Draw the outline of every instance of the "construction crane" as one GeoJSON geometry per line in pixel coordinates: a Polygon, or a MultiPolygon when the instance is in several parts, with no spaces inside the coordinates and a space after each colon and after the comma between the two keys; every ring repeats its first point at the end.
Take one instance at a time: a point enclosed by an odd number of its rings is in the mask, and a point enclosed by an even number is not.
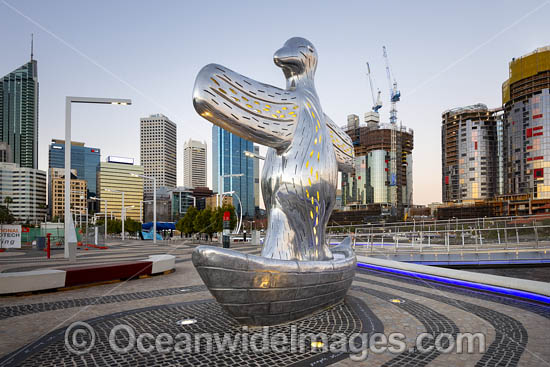
{"type": "Polygon", "coordinates": [[[368,75],[371,92],[373,105],[372,108],[373,111],[376,112],[382,107],[381,94],[381,92],[378,88],[377,93],[377,97],[375,100],[375,95],[374,90],[370,67],[369,63],[368,62],[366,63],[367,67],[367,75],[368,75]]]}
{"type": "Polygon", "coordinates": [[[392,76],[391,69],[388,56],[387,51],[385,46],[383,46],[383,56],[385,60],[386,64],[386,70],[390,93],[391,108],[390,111],[390,123],[395,124],[397,121],[397,115],[396,102],[400,101],[400,92],[397,88],[397,83],[394,76],[392,83],[392,76]]]}
{"type": "Polygon", "coordinates": [[[397,120],[397,113],[396,104],[400,99],[400,92],[397,88],[397,83],[394,77],[393,82],[392,81],[392,74],[386,47],[383,45],[383,54],[386,64],[386,70],[390,93],[390,98],[391,106],[390,113],[391,135],[391,146],[389,168],[390,201],[392,206],[392,215],[396,215],[398,206],[398,192],[397,188],[398,184],[397,179],[397,128],[396,124],[397,120]]]}

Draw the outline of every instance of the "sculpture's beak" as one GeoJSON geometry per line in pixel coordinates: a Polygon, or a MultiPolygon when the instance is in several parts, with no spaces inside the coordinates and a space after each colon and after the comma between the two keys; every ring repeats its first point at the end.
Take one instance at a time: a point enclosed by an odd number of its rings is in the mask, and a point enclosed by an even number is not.
{"type": "Polygon", "coordinates": [[[292,69],[296,71],[300,69],[300,61],[298,57],[292,53],[289,47],[285,46],[275,52],[273,59],[275,64],[279,67],[284,68],[288,68],[292,69]]]}

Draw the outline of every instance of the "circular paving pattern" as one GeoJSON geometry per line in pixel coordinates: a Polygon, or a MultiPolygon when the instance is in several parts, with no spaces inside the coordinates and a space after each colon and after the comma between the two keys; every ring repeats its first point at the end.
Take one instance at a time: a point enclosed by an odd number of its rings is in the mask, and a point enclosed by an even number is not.
{"type": "MultiPolygon", "coordinates": [[[[212,300],[195,301],[169,305],[150,307],[117,313],[85,321],[93,328],[95,335],[95,344],[89,352],[81,355],[70,353],[65,342],[66,328],[55,331],[32,344],[0,360],[0,364],[24,366],[64,366],[85,365],[108,366],[120,365],[143,366],[161,365],[220,366],[234,366],[241,365],[254,366],[277,365],[326,365],[346,357],[347,354],[325,352],[320,348],[324,345],[313,344],[310,339],[303,339],[305,349],[300,350],[301,335],[323,333],[330,335],[341,333],[348,337],[355,333],[361,333],[381,331],[381,322],[370,311],[361,300],[348,296],[345,302],[295,322],[267,328],[247,328],[238,324],[224,312],[219,304],[212,300]],[[289,350],[284,352],[274,350],[265,342],[264,335],[271,337],[275,334],[286,336],[289,350]],[[239,346],[233,353],[228,346],[220,353],[218,348],[226,337],[230,341],[238,340],[243,345],[246,333],[248,352],[239,346]],[[173,339],[170,352],[164,352],[155,345],[155,339],[164,332],[173,339]],[[109,339],[111,333],[118,324],[119,331],[115,333],[112,339],[119,350],[131,345],[135,346],[129,352],[123,353],[113,350],[112,343],[109,339]],[[137,336],[149,333],[142,341],[143,349],[139,350],[136,342],[129,336],[128,327],[137,336]],[[193,336],[190,342],[183,336],[177,336],[182,332],[193,336]],[[195,339],[203,333],[209,333],[213,337],[208,336],[195,339]],[[179,349],[175,348],[177,340],[182,342],[179,349]],[[182,324],[181,320],[197,320],[192,322],[182,324]],[[315,350],[315,345],[321,349],[315,350]],[[297,342],[292,344],[291,339],[297,342]],[[295,350],[291,349],[294,344],[295,350]]],[[[83,338],[77,334],[75,344],[89,342],[92,338],[83,338]]]]}

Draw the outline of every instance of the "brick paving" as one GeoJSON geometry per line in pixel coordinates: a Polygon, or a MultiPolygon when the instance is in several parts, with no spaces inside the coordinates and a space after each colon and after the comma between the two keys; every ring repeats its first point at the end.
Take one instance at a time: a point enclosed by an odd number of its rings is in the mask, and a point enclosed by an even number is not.
{"type": "MultiPolygon", "coordinates": [[[[152,253],[173,253],[176,257],[176,272],[167,275],[59,292],[35,294],[29,296],[0,298],[0,366],[9,365],[37,366],[86,365],[112,366],[121,365],[243,365],[252,366],[275,365],[320,366],[326,365],[407,366],[550,366],[550,348],[545,337],[550,327],[550,306],[444,285],[372,270],[359,269],[349,294],[344,303],[292,323],[269,328],[270,334],[279,332],[290,337],[293,325],[300,332],[340,332],[348,336],[354,333],[385,333],[399,332],[404,334],[406,347],[402,353],[370,353],[365,362],[352,361],[347,353],[317,351],[309,345],[303,353],[247,352],[206,353],[207,344],[203,339],[198,353],[167,353],[134,351],[120,354],[111,350],[108,340],[109,333],[116,324],[128,324],[138,333],[146,332],[156,335],[167,333],[174,336],[185,330],[194,335],[205,332],[220,333],[226,332],[233,337],[243,332],[242,327],[235,323],[213,299],[202,283],[190,260],[194,245],[188,242],[176,241],[154,247],[146,242],[117,243],[107,250],[79,251],[78,264],[86,264],[143,258],[152,253]],[[487,347],[485,353],[443,353],[435,349],[425,353],[415,347],[416,336],[423,332],[456,336],[458,332],[484,333],[487,347]],[[96,334],[96,344],[89,353],[82,355],[71,354],[64,344],[65,329],[75,321],[85,321],[93,327],[96,334]],[[196,319],[196,323],[185,326],[179,325],[176,321],[188,318],[196,319]]],[[[17,255],[0,257],[0,271],[9,271],[67,265],[60,252],[52,260],[46,261],[37,254],[29,255],[19,250],[17,255]]],[[[259,254],[259,249],[243,243],[233,248],[246,253],[259,254]]],[[[115,342],[123,345],[129,341],[124,334],[117,334],[115,342]]],[[[424,340],[422,347],[433,346],[434,340],[424,340]]],[[[451,346],[444,337],[442,347],[451,346]]],[[[262,330],[249,330],[251,336],[262,330]]]]}

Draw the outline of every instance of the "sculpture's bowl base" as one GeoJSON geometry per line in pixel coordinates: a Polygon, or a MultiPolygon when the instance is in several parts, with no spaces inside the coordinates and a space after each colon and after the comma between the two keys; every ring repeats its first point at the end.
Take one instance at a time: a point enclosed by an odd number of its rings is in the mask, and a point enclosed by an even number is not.
{"type": "Polygon", "coordinates": [[[341,301],[350,287],[355,273],[356,261],[353,251],[335,252],[335,259],[328,261],[311,261],[277,260],[246,254],[231,250],[208,246],[198,246],[193,253],[192,260],[202,279],[212,294],[225,310],[239,322],[246,325],[274,325],[298,319],[341,301]]]}

